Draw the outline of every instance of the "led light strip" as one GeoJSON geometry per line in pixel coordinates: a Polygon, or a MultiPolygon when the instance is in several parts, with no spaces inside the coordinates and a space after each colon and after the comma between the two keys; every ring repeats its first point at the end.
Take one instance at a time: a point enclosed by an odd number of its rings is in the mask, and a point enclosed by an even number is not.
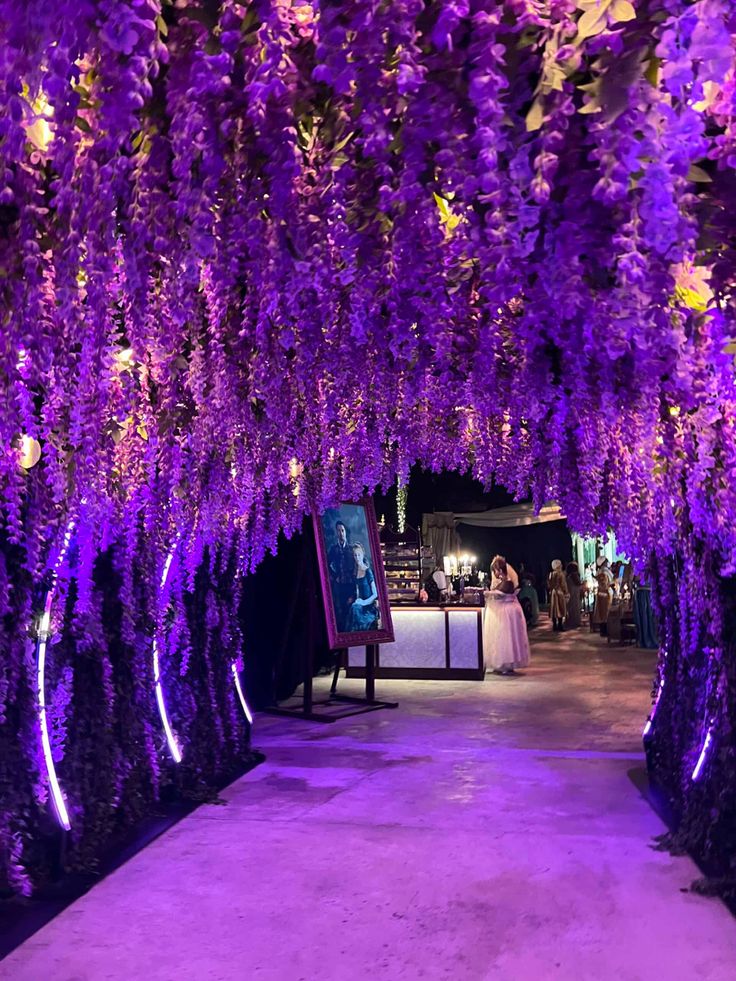
{"type": "Polygon", "coordinates": [[[37,695],[38,711],[44,760],[52,799],[59,823],[66,831],[70,830],[71,825],[66,804],[57,776],[51,748],[48,727],[45,687],[46,654],[49,636],[51,608],[55,591],[58,570],[67,552],[75,524],[73,520],[68,523],[61,550],[52,570],[52,580],[44,600],[44,609],[39,627],[36,650],[37,682],[37,695]]]}
{"type": "Polygon", "coordinates": [[[661,675],[659,684],[652,708],[642,733],[643,738],[646,738],[651,732],[665,684],[665,674],[667,663],[668,649],[662,648],[663,659],[661,665],[661,675]]]}
{"type": "Polygon", "coordinates": [[[231,663],[231,668],[238,697],[242,708],[249,725],[253,725],[253,717],[244,696],[235,661],[231,663]]]}
{"type": "Polygon", "coordinates": [[[713,738],[713,724],[711,723],[708,728],[701,752],[695,767],[692,773],[691,779],[696,782],[699,780],[711,746],[713,738]]]}
{"type": "Polygon", "coordinates": [[[665,683],[664,674],[661,679],[651,712],[645,726],[642,734],[645,739],[648,736],[652,728],[662,693],[665,683]]]}
{"type": "MultiPolygon", "coordinates": [[[[166,737],[170,753],[174,761],[178,764],[182,759],[182,754],[171,727],[165,703],[160,673],[160,661],[157,634],[158,630],[154,629],[153,644],[153,669],[156,699],[159,713],[166,737]]],[[[178,538],[170,550],[165,562],[160,583],[159,594],[162,594],[168,579],[175,551],[178,543],[178,538]]]]}

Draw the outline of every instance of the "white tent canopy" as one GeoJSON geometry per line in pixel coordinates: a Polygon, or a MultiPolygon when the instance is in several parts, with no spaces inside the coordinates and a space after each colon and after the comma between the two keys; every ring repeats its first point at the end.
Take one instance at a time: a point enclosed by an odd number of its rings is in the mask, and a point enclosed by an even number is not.
{"type": "Polygon", "coordinates": [[[498,528],[509,528],[542,523],[553,521],[564,520],[565,516],[556,504],[549,504],[542,507],[539,514],[535,514],[534,506],[530,503],[524,503],[478,512],[454,513],[455,522],[479,527],[498,528]]]}

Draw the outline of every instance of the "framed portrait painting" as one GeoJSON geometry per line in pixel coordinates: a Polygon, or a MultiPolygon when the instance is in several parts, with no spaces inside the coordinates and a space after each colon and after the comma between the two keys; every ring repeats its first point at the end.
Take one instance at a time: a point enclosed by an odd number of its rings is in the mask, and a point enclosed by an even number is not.
{"type": "Polygon", "coordinates": [[[329,645],[333,649],[392,642],[394,637],[376,519],[371,498],[355,502],[346,502],[313,517],[329,645]]]}

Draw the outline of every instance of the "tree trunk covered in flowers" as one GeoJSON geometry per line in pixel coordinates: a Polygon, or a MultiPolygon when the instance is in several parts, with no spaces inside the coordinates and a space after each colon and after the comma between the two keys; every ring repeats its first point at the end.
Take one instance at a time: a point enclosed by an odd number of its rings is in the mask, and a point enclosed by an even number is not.
{"type": "MultiPolygon", "coordinates": [[[[195,568],[193,589],[187,591],[184,570],[176,578],[166,605],[164,629],[160,630],[164,684],[173,730],[184,752],[180,767],[172,763],[156,709],[151,652],[155,603],[148,586],[157,579],[146,566],[145,551],[140,544],[135,550],[114,547],[96,558],[85,606],[79,606],[83,587],[77,571],[60,585],[54,619],[55,630],[48,653],[45,689],[53,756],[73,824],[63,851],[65,869],[93,871],[107,847],[172,795],[193,799],[209,798],[219,782],[240,770],[248,757],[248,729],[233,685],[232,664],[241,665],[242,638],[237,620],[240,592],[234,556],[219,555],[195,568]]],[[[7,605],[5,622],[23,650],[18,675],[5,671],[19,687],[5,694],[6,712],[0,723],[3,752],[0,764],[5,825],[1,830],[0,895],[8,889],[28,894],[33,884],[57,873],[61,849],[36,724],[35,670],[32,607],[25,592],[19,611],[7,605]]],[[[76,567],[81,562],[75,545],[70,562],[76,567]]]]}
{"type": "Polygon", "coordinates": [[[297,3],[290,0],[0,0],[0,479],[2,510],[0,729],[4,783],[15,773],[14,790],[1,798],[0,851],[12,888],[25,889],[30,850],[41,835],[49,790],[40,744],[34,655],[40,584],[60,567],[49,660],[51,745],[68,788],[79,858],[116,824],[115,808],[147,808],[166,780],[207,781],[210,767],[240,751],[232,688],[224,689],[225,649],[239,655],[236,583],[309,513],[379,486],[404,485],[411,465],[465,470],[538,503],[557,499],[575,531],[600,535],[610,528],[642,568],[656,552],[658,603],[675,646],[667,655],[661,719],[652,729],[658,775],[707,839],[725,841],[713,805],[733,720],[728,708],[733,692],[717,579],[736,572],[736,404],[733,297],[736,130],[733,5],[725,0],[394,0],[297,3]],[[175,735],[194,749],[172,776],[152,695],[152,645],[156,636],[175,735]],[[704,711],[713,747],[698,782],[686,779],[704,711]],[[681,569],[705,571],[694,595],[682,584],[681,569]],[[693,715],[670,711],[679,684],[693,715]],[[173,548],[180,571],[161,586],[173,548]],[[92,774],[95,741],[107,771],[92,774]],[[59,559],[71,527],[75,545],[59,559]]]}
{"type": "Polygon", "coordinates": [[[711,873],[723,878],[726,889],[736,894],[736,578],[720,578],[721,556],[711,555],[706,548],[689,548],[687,552],[657,562],[655,576],[662,647],[660,669],[664,684],[646,742],[648,763],[654,783],[664,794],[678,830],[668,841],[673,848],[691,851],[711,873]]]}

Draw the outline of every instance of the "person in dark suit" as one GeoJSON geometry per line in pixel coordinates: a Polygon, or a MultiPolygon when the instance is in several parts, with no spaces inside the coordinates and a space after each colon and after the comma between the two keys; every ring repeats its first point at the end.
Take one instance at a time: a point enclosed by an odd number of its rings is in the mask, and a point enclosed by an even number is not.
{"type": "Polygon", "coordinates": [[[354,559],[352,549],[348,542],[347,530],[345,524],[339,519],[335,525],[335,541],[328,549],[328,563],[337,628],[339,632],[344,632],[349,629],[348,624],[351,602],[354,597],[355,588],[354,575],[354,559]]]}

